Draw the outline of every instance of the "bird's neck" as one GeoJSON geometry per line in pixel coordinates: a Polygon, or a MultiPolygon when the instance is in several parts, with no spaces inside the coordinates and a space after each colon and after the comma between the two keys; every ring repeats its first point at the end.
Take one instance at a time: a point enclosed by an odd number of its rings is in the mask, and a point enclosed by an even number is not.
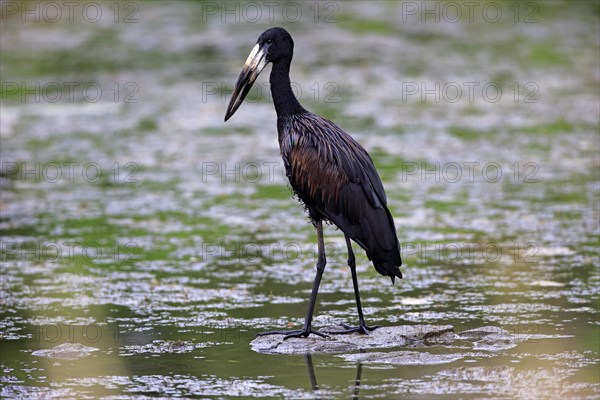
{"type": "Polygon", "coordinates": [[[307,111],[300,105],[292,90],[289,76],[290,62],[280,62],[273,64],[270,79],[271,93],[278,118],[305,112],[307,111]]]}

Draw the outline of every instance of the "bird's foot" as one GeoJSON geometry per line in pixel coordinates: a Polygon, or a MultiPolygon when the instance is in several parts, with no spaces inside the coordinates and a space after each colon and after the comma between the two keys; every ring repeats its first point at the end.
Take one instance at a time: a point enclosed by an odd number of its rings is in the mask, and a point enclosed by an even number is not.
{"type": "Polygon", "coordinates": [[[298,330],[279,330],[263,332],[257,334],[257,337],[261,336],[272,335],[285,335],[283,340],[286,340],[292,338],[308,337],[311,333],[321,337],[329,338],[329,335],[312,329],[307,330],[303,329],[298,330]]]}
{"type": "Polygon", "coordinates": [[[361,324],[353,327],[346,324],[339,324],[344,328],[346,328],[344,330],[334,331],[330,331],[327,333],[332,334],[349,334],[357,332],[364,333],[362,334],[368,335],[370,331],[372,331],[382,326],[378,325],[372,326],[370,327],[363,323],[361,324]]]}

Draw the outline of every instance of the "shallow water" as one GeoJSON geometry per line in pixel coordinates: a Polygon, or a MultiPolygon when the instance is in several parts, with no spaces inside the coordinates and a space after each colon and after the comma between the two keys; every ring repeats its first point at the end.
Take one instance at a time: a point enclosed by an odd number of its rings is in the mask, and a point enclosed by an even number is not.
{"type": "MultiPolygon", "coordinates": [[[[1,179],[1,396],[22,398],[233,397],[326,398],[352,397],[477,398],[597,398],[600,391],[598,367],[599,206],[599,9],[597,3],[573,4],[553,1],[533,3],[485,2],[469,20],[468,6],[459,2],[460,19],[441,3],[426,3],[439,15],[425,13],[421,2],[350,2],[288,3],[287,14],[256,3],[232,3],[233,14],[220,2],[123,2],[117,14],[112,3],[99,3],[102,17],[95,23],[91,8],[77,8],[71,22],[65,8],[59,20],[39,3],[39,22],[18,2],[3,3],[1,31],[2,57],[1,179]],[[258,34],[271,25],[285,26],[296,39],[292,78],[304,106],[340,124],[369,150],[382,177],[402,247],[405,278],[394,285],[376,273],[355,246],[364,310],[369,323],[385,325],[453,325],[455,332],[492,325],[521,339],[505,346],[474,345],[461,341],[336,354],[289,355],[256,353],[249,345],[258,331],[302,325],[314,274],[316,234],[286,185],[278,152],[274,110],[269,98],[267,68],[246,102],[226,125],[222,122],[229,93],[258,34]],[[253,23],[252,4],[258,4],[262,12],[253,23]],[[503,10],[497,22],[492,11],[503,10]]],[[[342,234],[329,225],[325,232],[329,260],[319,295],[314,325],[323,327],[357,319],[342,234]]]]}

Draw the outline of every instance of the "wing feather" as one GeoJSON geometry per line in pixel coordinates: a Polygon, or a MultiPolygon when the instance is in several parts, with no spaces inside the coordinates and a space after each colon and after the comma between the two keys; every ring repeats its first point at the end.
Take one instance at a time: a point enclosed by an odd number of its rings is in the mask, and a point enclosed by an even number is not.
{"type": "Polygon", "coordinates": [[[387,199],[381,180],[369,155],[353,138],[332,122],[311,113],[306,113],[290,117],[283,123],[280,132],[280,144],[287,175],[294,191],[307,208],[311,217],[325,219],[332,222],[365,250],[379,272],[385,275],[401,277],[399,266],[401,265],[400,250],[393,219],[387,207],[387,199]]]}

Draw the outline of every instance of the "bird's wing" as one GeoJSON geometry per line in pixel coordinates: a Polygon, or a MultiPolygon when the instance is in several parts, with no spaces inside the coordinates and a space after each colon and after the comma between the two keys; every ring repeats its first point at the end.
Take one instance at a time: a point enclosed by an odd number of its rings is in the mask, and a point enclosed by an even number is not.
{"type": "Polygon", "coordinates": [[[290,118],[287,122],[280,140],[282,154],[287,174],[293,189],[307,206],[315,206],[333,221],[332,214],[342,214],[351,224],[359,223],[370,209],[386,209],[387,200],[381,180],[369,155],[354,139],[331,121],[310,113],[290,118]]]}
{"type": "Polygon", "coordinates": [[[387,204],[387,198],[381,180],[369,155],[353,138],[343,132],[345,136],[341,136],[346,143],[346,148],[336,149],[335,153],[335,157],[341,165],[350,181],[359,184],[362,188],[370,203],[375,208],[379,208],[387,204]]]}
{"type": "Polygon", "coordinates": [[[326,205],[337,205],[336,209],[340,207],[347,208],[345,215],[360,216],[364,214],[356,209],[359,205],[359,197],[366,198],[368,204],[361,204],[365,207],[369,204],[373,208],[385,208],[387,200],[382,182],[368,153],[353,138],[332,122],[316,115],[307,113],[292,119],[282,145],[282,154],[293,189],[298,189],[312,201],[326,205]],[[351,198],[341,199],[342,194],[355,198],[354,204],[348,204],[351,198]],[[351,191],[342,190],[346,187],[351,191]],[[362,191],[359,196],[358,190],[362,191]]]}
{"type": "Polygon", "coordinates": [[[385,275],[400,277],[400,250],[392,217],[387,207],[386,195],[380,178],[368,153],[344,131],[331,122],[313,114],[303,114],[288,121],[284,132],[279,138],[286,171],[292,187],[299,198],[305,205],[312,217],[316,216],[330,220],[365,250],[379,272],[385,275]]]}

